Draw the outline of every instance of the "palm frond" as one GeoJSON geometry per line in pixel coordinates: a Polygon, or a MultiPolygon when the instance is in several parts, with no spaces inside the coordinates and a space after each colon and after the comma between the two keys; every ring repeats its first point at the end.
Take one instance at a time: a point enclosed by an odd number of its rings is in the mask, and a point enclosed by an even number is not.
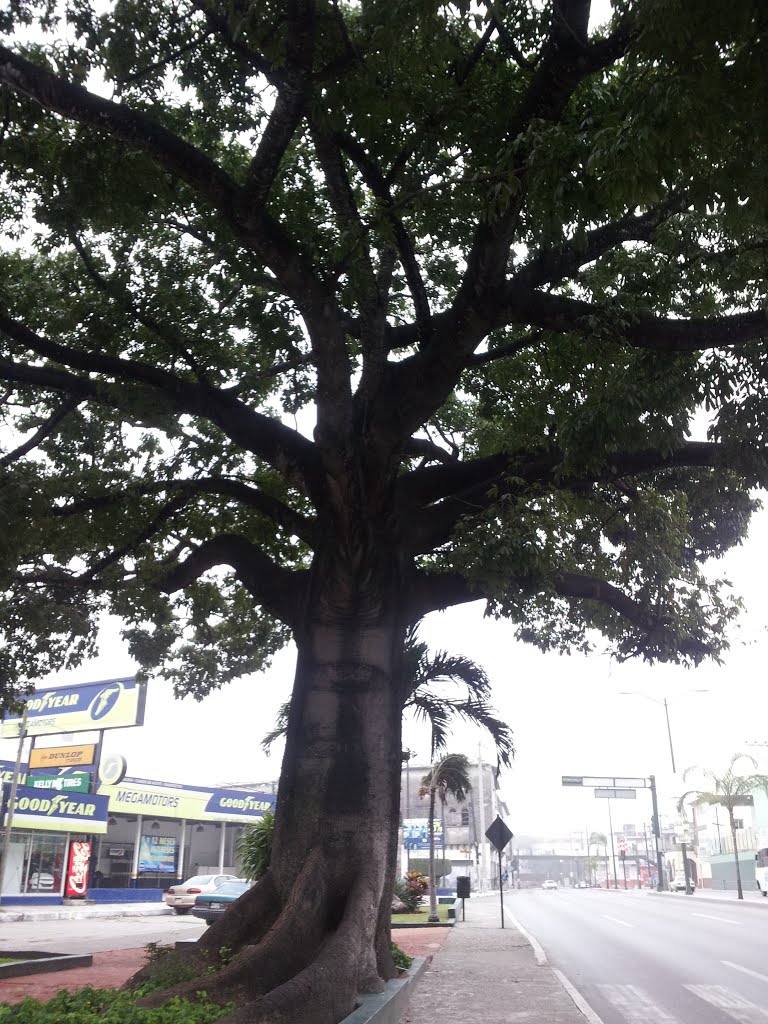
{"type": "Polygon", "coordinates": [[[281,705],[278,711],[277,717],[273,729],[265,735],[261,742],[261,746],[265,754],[269,755],[271,746],[276,740],[286,737],[290,707],[290,702],[286,702],[281,705]]]}
{"type": "Polygon", "coordinates": [[[472,787],[470,776],[470,762],[464,754],[446,754],[436,762],[422,780],[419,794],[422,799],[433,790],[441,800],[445,800],[449,794],[461,802],[465,801],[472,787]]]}

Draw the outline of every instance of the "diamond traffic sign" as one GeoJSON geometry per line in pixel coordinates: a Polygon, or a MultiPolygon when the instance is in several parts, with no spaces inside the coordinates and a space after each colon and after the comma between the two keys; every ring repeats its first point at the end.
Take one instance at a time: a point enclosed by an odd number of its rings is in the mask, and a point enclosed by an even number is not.
{"type": "Polygon", "coordinates": [[[486,831],[485,835],[496,849],[501,852],[513,837],[513,834],[498,814],[494,821],[486,831]]]}

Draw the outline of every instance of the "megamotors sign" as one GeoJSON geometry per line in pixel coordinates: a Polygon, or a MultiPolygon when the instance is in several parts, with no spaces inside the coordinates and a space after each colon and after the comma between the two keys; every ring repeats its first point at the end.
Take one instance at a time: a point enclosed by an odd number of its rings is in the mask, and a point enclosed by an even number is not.
{"type": "MultiPolygon", "coordinates": [[[[137,682],[135,677],[126,677],[67,687],[60,687],[36,691],[24,698],[27,708],[26,735],[43,735],[107,729],[143,725],[146,694],[145,684],[137,682]]],[[[23,719],[17,714],[5,717],[0,725],[0,738],[18,737],[23,719]]]]}

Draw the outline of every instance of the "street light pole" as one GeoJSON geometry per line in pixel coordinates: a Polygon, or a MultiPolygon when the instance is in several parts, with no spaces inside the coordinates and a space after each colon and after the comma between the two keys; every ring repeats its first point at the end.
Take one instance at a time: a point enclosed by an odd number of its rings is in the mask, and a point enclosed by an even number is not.
{"type": "Polygon", "coordinates": [[[611,801],[609,797],[607,800],[608,807],[609,825],[611,844],[614,885],[614,889],[618,889],[618,882],[616,862],[615,843],[613,829],[611,810],[611,801]]]}
{"type": "Polygon", "coordinates": [[[668,703],[666,696],[663,700],[663,704],[665,713],[671,761],[673,775],[676,774],[676,768],[670,723],[668,703]]]}

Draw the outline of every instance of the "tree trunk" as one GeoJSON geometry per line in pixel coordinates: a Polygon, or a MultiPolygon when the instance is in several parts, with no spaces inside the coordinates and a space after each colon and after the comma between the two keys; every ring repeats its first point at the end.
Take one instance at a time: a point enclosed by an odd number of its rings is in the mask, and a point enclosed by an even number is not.
{"type": "Polygon", "coordinates": [[[430,909],[428,921],[434,923],[439,921],[439,917],[437,907],[437,898],[435,874],[435,846],[434,823],[436,788],[433,783],[430,787],[429,816],[429,901],[430,909]]]}
{"type": "Polygon", "coordinates": [[[739,858],[739,853],[737,843],[737,838],[735,822],[732,809],[729,807],[729,817],[734,853],[736,871],[737,885],[737,895],[738,899],[743,899],[743,892],[739,858]]]}
{"type": "MultiPolygon", "coordinates": [[[[145,998],[144,1005],[158,1005],[174,994],[191,996],[201,987],[199,972],[206,970],[204,989],[217,1001],[237,1000],[238,1010],[222,1019],[222,1024],[335,1024],[354,1009],[358,992],[380,991],[397,973],[391,955],[390,920],[397,850],[401,757],[401,723],[403,696],[398,685],[404,626],[393,616],[370,622],[313,623],[298,640],[298,660],[277,803],[273,852],[268,873],[200,938],[189,959],[196,971],[195,979],[145,998]],[[219,969],[222,948],[237,954],[219,969]]],[[[146,977],[146,969],[131,980],[135,985],[146,977]]]]}

